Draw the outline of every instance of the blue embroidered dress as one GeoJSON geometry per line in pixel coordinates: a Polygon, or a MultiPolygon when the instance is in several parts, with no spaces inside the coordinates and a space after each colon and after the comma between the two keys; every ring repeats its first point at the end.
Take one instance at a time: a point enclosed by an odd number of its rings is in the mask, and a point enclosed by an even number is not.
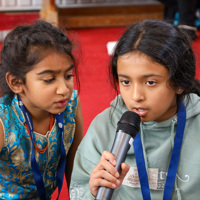
{"type": "MultiPolygon", "coordinates": [[[[25,119],[21,110],[19,107],[17,96],[10,100],[8,94],[0,98],[0,119],[2,122],[4,130],[4,145],[0,154],[0,199],[39,199],[31,167],[31,152],[32,144],[25,124],[25,119]]],[[[39,153],[35,149],[35,156],[43,178],[46,191],[47,199],[50,199],[53,192],[57,188],[56,182],[57,168],[60,156],[61,134],[55,119],[52,129],[48,135],[48,137],[34,132],[33,136],[36,145],[41,149],[45,148],[48,142],[48,150],[44,153],[39,153]]],[[[77,91],[74,90],[72,97],[68,103],[64,112],[64,146],[67,154],[73,140],[75,129],[75,118],[77,106],[77,91]]]]}

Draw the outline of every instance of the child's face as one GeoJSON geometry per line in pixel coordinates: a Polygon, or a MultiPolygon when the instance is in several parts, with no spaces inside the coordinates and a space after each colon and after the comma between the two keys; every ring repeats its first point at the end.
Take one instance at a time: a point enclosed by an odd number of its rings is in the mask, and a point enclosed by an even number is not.
{"type": "Polygon", "coordinates": [[[26,74],[26,82],[23,86],[23,93],[19,96],[22,96],[22,100],[25,105],[29,111],[45,112],[49,112],[55,114],[62,112],[65,110],[66,105],[70,99],[72,94],[74,84],[73,81],[73,66],[70,57],[65,54],[59,53],[52,53],[46,57],[40,62],[33,67],[33,69],[26,74]]]}
{"type": "Polygon", "coordinates": [[[119,86],[120,92],[125,103],[128,109],[135,112],[139,114],[142,122],[155,121],[160,122],[168,119],[174,115],[177,111],[176,97],[177,93],[176,90],[171,88],[168,80],[169,76],[169,72],[164,66],[157,63],[151,61],[145,54],[137,52],[132,53],[128,53],[124,55],[119,57],[117,63],[117,70],[119,81],[119,86]]]}

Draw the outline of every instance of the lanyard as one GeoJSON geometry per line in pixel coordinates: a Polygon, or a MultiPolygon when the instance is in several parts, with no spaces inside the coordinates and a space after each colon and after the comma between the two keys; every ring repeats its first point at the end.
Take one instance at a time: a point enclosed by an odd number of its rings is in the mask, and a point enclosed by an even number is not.
{"type": "MultiPolygon", "coordinates": [[[[179,160],[181,148],[184,132],[186,120],[186,110],[184,105],[181,101],[181,104],[179,105],[178,114],[178,118],[176,134],[170,162],[166,181],[164,191],[163,200],[170,200],[171,195],[173,188],[176,176],[179,160]]],[[[145,200],[151,200],[148,180],[148,176],[146,171],[144,157],[143,152],[142,145],[139,133],[138,133],[133,143],[136,161],[141,187],[143,198],[145,200]]]]}
{"type": "MultiPolygon", "coordinates": [[[[35,157],[34,147],[33,132],[33,125],[32,120],[30,114],[24,105],[19,96],[18,97],[19,105],[25,117],[25,118],[28,128],[30,135],[30,136],[32,143],[31,163],[32,170],[38,194],[40,198],[40,200],[46,200],[46,194],[43,179],[37,163],[35,157]]],[[[57,200],[58,200],[60,193],[62,187],[64,174],[65,170],[66,160],[66,154],[63,142],[64,134],[63,115],[63,113],[58,113],[60,114],[56,114],[56,120],[59,128],[61,132],[61,152],[60,159],[58,164],[57,173],[57,177],[58,195],[57,200]]]]}

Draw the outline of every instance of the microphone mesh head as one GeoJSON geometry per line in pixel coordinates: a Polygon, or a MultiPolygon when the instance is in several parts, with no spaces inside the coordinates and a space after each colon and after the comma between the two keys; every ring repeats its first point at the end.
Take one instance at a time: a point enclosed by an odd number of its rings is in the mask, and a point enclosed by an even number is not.
{"type": "Polygon", "coordinates": [[[122,130],[122,131],[128,133],[126,134],[130,134],[134,139],[137,133],[138,131],[139,133],[140,127],[140,121],[141,121],[140,117],[137,113],[130,111],[128,111],[124,113],[121,118],[119,122],[118,121],[117,131],[122,130]]]}

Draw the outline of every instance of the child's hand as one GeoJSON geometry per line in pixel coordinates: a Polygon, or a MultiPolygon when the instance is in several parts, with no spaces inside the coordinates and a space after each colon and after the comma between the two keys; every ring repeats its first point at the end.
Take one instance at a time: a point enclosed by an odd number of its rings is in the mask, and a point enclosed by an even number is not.
{"type": "Polygon", "coordinates": [[[101,186],[110,188],[115,189],[121,186],[122,182],[130,167],[130,166],[124,163],[121,164],[121,166],[122,170],[120,175],[114,166],[117,164],[115,158],[113,154],[107,151],[104,151],[101,158],[100,162],[94,168],[90,176],[90,179],[89,184],[90,190],[93,196],[96,196],[98,189],[101,186]]]}

